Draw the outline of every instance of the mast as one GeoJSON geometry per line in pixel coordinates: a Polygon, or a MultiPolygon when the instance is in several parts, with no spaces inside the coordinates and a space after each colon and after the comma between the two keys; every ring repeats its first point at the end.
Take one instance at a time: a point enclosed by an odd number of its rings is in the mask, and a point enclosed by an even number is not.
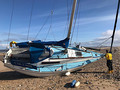
{"type": "Polygon", "coordinates": [[[74,0],[72,10],[70,22],[69,26],[69,30],[68,33],[67,38],[71,38],[70,37],[72,26],[73,20],[75,11],[77,0],[74,0]]]}
{"type": "Polygon", "coordinates": [[[112,38],[110,50],[111,53],[112,51],[112,50],[114,38],[116,28],[118,16],[119,10],[120,0],[118,0],[118,4],[117,9],[115,22],[114,27],[112,38]]]}

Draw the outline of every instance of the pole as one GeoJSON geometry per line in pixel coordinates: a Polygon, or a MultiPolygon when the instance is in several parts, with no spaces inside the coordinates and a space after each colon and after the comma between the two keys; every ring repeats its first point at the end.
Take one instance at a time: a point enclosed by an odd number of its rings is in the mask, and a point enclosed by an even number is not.
{"type": "Polygon", "coordinates": [[[71,18],[69,26],[69,30],[68,33],[67,38],[71,38],[70,37],[72,26],[73,20],[75,11],[77,0],[74,0],[72,9],[71,18]]]}
{"type": "Polygon", "coordinates": [[[112,38],[110,50],[111,53],[112,51],[112,50],[114,38],[116,28],[118,16],[119,10],[120,0],[118,0],[118,4],[117,9],[115,22],[114,27],[112,38]]]}

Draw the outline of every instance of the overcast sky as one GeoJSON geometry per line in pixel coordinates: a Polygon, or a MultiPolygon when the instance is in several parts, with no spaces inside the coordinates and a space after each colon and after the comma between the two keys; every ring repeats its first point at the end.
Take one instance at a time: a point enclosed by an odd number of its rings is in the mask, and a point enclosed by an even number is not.
{"type": "MultiPolygon", "coordinates": [[[[70,14],[73,0],[0,0],[0,13],[1,11],[0,18],[0,49],[5,48],[7,43],[8,43],[8,35],[10,26],[10,22],[12,10],[13,10],[13,14],[11,24],[9,42],[14,40],[15,42],[27,41],[28,31],[29,26],[30,24],[29,36],[29,40],[35,40],[33,39],[39,40],[43,40],[48,41],[52,40],[52,41],[56,40],[60,40],[64,39],[67,35],[68,27],[68,18],[70,14]],[[32,14],[31,21],[31,25],[30,22],[30,17],[32,14]],[[33,11],[32,8],[32,4],[33,6],[33,11]],[[13,7],[14,5],[14,9],[12,9],[13,7]],[[32,13],[31,15],[31,11],[32,9],[32,13]],[[37,37],[35,36],[38,35],[37,37]]],[[[112,35],[112,31],[114,26],[115,16],[116,13],[118,0],[80,0],[80,3],[77,2],[77,7],[79,3],[79,7],[78,12],[79,13],[74,15],[77,16],[75,28],[73,35],[72,43],[77,42],[77,43],[81,42],[84,45],[98,45],[106,39],[110,37],[112,35]]],[[[116,33],[115,40],[115,44],[113,45],[119,45],[120,47],[120,14],[119,16],[116,33]]],[[[110,45],[110,41],[108,41],[108,42],[103,45],[110,45]]],[[[75,21],[75,19],[74,18],[74,23],[75,21]]]]}

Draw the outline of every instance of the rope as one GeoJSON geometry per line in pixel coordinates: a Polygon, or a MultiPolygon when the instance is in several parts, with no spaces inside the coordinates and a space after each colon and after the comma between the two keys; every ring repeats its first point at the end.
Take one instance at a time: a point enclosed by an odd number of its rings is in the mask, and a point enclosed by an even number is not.
{"type": "Polygon", "coordinates": [[[76,20],[77,20],[78,12],[80,1],[80,0],[78,2],[78,3],[76,15],[74,24],[73,31],[71,36],[70,45],[72,42],[73,34],[75,30],[76,20]]]}
{"type": "Polygon", "coordinates": [[[12,5],[12,10],[10,20],[9,31],[8,35],[8,39],[7,46],[9,41],[10,36],[11,28],[13,16],[14,8],[14,0],[13,0],[12,5]]]}
{"type": "Polygon", "coordinates": [[[30,17],[28,29],[27,41],[29,39],[29,35],[31,23],[33,11],[35,0],[32,0],[32,5],[30,17]]]}

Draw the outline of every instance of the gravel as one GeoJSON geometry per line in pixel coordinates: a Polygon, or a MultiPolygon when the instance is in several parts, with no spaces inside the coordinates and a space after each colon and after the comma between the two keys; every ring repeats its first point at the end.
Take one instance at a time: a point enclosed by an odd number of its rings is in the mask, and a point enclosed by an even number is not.
{"type": "MultiPolygon", "coordinates": [[[[118,47],[117,47],[113,49],[115,49],[118,50],[114,53],[113,54],[113,61],[114,73],[112,74],[108,74],[106,73],[107,71],[106,61],[105,58],[103,58],[93,63],[88,64],[90,65],[85,65],[87,66],[80,68],[83,69],[70,74],[72,75],[68,76],[53,76],[42,78],[38,78],[30,76],[25,75],[14,71],[10,69],[4,67],[1,61],[0,62],[0,90],[119,90],[120,88],[120,57],[119,59],[120,52],[120,48],[118,47]],[[70,87],[70,85],[73,80],[80,81],[80,86],[76,88],[70,87]]],[[[102,52],[106,51],[104,50],[100,51],[102,52]]]]}

